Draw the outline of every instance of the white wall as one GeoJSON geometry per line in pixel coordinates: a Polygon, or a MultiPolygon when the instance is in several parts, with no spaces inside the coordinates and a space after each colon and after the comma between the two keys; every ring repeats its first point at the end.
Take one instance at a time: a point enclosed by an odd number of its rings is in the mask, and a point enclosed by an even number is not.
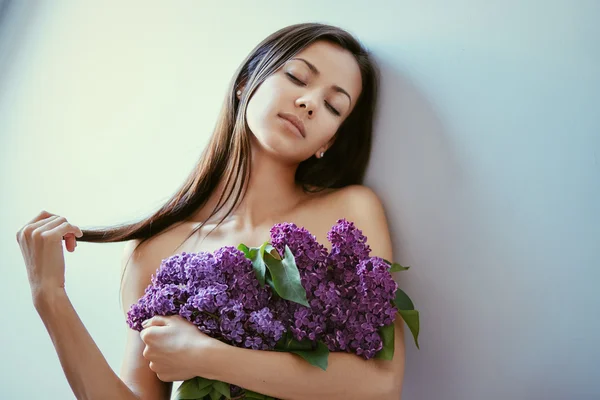
{"type": "MultiPolygon", "coordinates": [[[[423,320],[419,351],[408,335],[404,400],[594,399],[600,397],[600,322],[598,286],[600,279],[600,175],[598,161],[600,122],[600,4],[597,0],[547,1],[278,1],[250,2],[138,2],[14,1],[0,22],[0,250],[2,254],[0,398],[73,399],[50,340],[31,303],[24,265],[14,234],[41,209],[65,216],[78,226],[102,226],[132,220],[156,208],[182,182],[206,144],[229,79],[244,56],[265,36],[285,25],[307,21],[329,22],[352,31],[372,50],[382,69],[382,93],[375,145],[367,182],[384,200],[392,230],[397,261],[413,267],[401,275],[401,284],[414,300],[423,320]]],[[[74,254],[66,253],[68,293],[84,323],[114,370],[120,369],[126,329],[118,302],[119,264],[122,244],[80,244],[74,254]]]]}

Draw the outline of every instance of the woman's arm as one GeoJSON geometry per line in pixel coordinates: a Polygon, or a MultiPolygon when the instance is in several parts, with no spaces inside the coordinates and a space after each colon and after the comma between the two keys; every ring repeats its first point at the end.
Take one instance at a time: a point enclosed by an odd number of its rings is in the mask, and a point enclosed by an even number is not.
{"type": "MultiPolygon", "coordinates": [[[[34,305],[49,333],[70,386],[78,400],[164,400],[170,398],[172,382],[162,382],[150,368],[148,362],[143,356],[144,344],[140,337],[140,333],[131,329],[127,329],[127,340],[121,373],[122,379],[118,377],[109,365],[80,319],[63,287],[31,291],[34,305]]],[[[140,252],[136,252],[124,276],[122,297],[125,314],[131,304],[142,296],[151,276],[151,266],[156,260],[150,259],[151,254],[142,256],[140,252]]],[[[132,241],[126,244],[122,260],[122,267],[128,261],[138,241],[132,241]]]]}
{"type": "Polygon", "coordinates": [[[404,370],[404,340],[402,319],[397,317],[395,327],[395,346],[394,359],[390,361],[372,359],[367,361],[353,354],[338,352],[330,353],[326,372],[304,360],[295,354],[254,350],[229,346],[214,356],[214,364],[209,368],[214,373],[206,378],[219,380],[237,385],[249,390],[287,400],[371,400],[400,400],[402,381],[404,370]]]}
{"type": "MultiPolygon", "coordinates": [[[[40,293],[34,296],[34,304],[51,338],[68,381],[77,399],[82,400],[164,400],[170,397],[172,382],[163,383],[149,367],[149,363],[142,355],[144,345],[138,332],[127,328],[127,341],[120,379],[107,362],[82,322],[64,290],[54,290],[50,292],[40,293]]],[[[148,258],[150,254],[143,255],[139,251],[132,258],[124,276],[122,297],[125,314],[131,304],[143,295],[144,289],[150,281],[151,273],[148,266],[155,261],[148,258]]],[[[122,258],[122,268],[128,260],[138,242],[132,241],[126,244],[122,258]]]]}
{"type": "MultiPolygon", "coordinates": [[[[122,380],[143,400],[168,400],[171,395],[173,383],[161,381],[155,372],[150,369],[149,361],[142,355],[146,346],[141,338],[140,332],[128,328],[126,346],[120,375],[122,380]]],[[[140,240],[133,240],[126,243],[124,249],[121,262],[123,271],[123,279],[121,297],[125,321],[129,308],[143,296],[146,288],[151,282],[151,277],[157,267],[161,263],[162,255],[153,250],[155,246],[148,246],[152,239],[140,246],[140,240]],[[129,262],[127,269],[123,268],[129,262]]]]}
{"type": "MultiPolygon", "coordinates": [[[[399,400],[402,390],[405,361],[404,322],[398,315],[395,321],[395,348],[393,360],[389,361],[373,359],[367,361],[356,355],[338,352],[330,353],[328,369],[324,371],[293,354],[244,349],[230,346],[221,353],[215,355],[216,360],[211,369],[215,379],[235,384],[250,390],[280,398],[295,400],[343,399],[348,400],[354,399],[399,400]]],[[[365,186],[353,185],[339,191],[337,198],[330,203],[336,215],[346,216],[348,220],[353,221],[366,237],[371,249],[371,256],[378,256],[393,262],[392,243],[382,202],[374,191],[365,186]]]]}
{"type": "Polygon", "coordinates": [[[65,291],[56,290],[49,293],[37,294],[34,298],[34,304],[50,336],[58,355],[62,367],[68,381],[77,399],[84,400],[108,399],[125,400],[140,400],[113,371],[103,356],[74,309],[65,291]]]}

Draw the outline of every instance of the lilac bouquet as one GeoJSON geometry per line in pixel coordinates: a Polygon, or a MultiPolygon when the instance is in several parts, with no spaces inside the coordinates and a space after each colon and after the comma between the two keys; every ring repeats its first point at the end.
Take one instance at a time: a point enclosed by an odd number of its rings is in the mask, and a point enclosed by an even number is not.
{"type": "MultiPolygon", "coordinates": [[[[327,250],[310,232],[291,223],[276,224],[272,227],[270,240],[260,247],[250,248],[241,243],[237,248],[226,246],[213,252],[180,253],[163,260],[142,298],[129,309],[127,323],[133,329],[142,331],[141,323],[155,315],[181,315],[206,334],[231,345],[250,349],[293,352],[313,365],[326,370],[329,351],[342,351],[355,354],[364,358],[392,359],[394,351],[394,321],[397,313],[406,321],[418,348],[419,315],[411,300],[398,286],[390,273],[410,269],[378,257],[371,257],[367,238],[349,221],[340,218],[327,234],[332,250],[327,250]]],[[[269,399],[273,398],[222,382],[197,377],[181,383],[176,399],[269,399]]]]}

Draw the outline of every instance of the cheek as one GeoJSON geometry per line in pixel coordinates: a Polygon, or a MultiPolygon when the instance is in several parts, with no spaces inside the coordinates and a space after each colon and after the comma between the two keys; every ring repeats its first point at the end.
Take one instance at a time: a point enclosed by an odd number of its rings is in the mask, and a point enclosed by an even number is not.
{"type": "Polygon", "coordinates": [[[269,123],[273,120],[274,116],[277,112],[277,104],[280,103],[279,94],[275,87],[268,80],[264,82],[257,88],[249,102],[246,112],[246,118],[248,122],[248,125],[253,132],[257,133],[265,129],[269,123]]]}
{"type": "Polygon", "coordinates": [[[315,145],[318,147],[329,142],[333,138],[337,131],[340,125],[337,121],[330,118],[323,118],[318,124],[320,128],[319,131],[314,133],[315,141],[315,145]]]}

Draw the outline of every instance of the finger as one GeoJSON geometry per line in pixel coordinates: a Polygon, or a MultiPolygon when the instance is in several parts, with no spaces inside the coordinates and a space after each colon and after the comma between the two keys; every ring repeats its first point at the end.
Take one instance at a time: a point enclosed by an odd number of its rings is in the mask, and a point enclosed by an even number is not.
{"type": "MultiPolygon", "coordinates": [[[[56,215],[48,218],[35,224],[36,225],[47,222],[41,226],[39,226],[33,231],[36,235],[51,230],[56,227],[63,223],[67,222],[67,218],[56,215]]],[[[67,251],[71,252],[75,251],[76,242],[75,239],[75,235],[72,233],[68,233],[62,238],[65,239],[65,244],[67,251]]]]}
{"type": "Polygon", "coordinates": [[[67,251],[73,251],[76,243],[73,235],[71,234],[67,234],[63,236],[63,237],[67,251]]]}
{"type": "Polygon", "coordinates": [[[51,216],[56,216],[55,214],[47,212],[48,211],[42,210],[40,213],[26,224],[27,225],[46,219],[51,216]]]}
{"type": "Polygon", "coordinates": [[[162,328],[154,326],[149,326],[151,327],[143,328],[140,332],[140,339],[147,345],[149,345],[153,343],[153,341],[160,337],[161,332],[160,332],[162,328]]]}
{"type": "Polygon", "coordinates": [[[149,367],[153,372],[157,372],[156,370],[156,366],[154,362],[150,361],[149,363],[149,367]]]}
{"type": "Polygon", "coordinates": [[[72,233],[68,233],[62,237],[65,241],[65,245],[67,249],[67,250],[71,252],[75,250],[75,248],[77,245],[76,236],[72,233]]]}
{"type": "Polygon", "coordinates": [[[155,316],[151,318],[142,322],[142,327],[146,328],[152,326],[166,326],[167,324],[167,319],[162,316],[155,316]]]}
{"type": "Polygon", "coordinates": [[[63,239],[65,235],[69,235],[74,238],[83,236],[83,233],[80,228],[68,222],[68,221],[65,217],[53,215],[49,218],[43,221],[39,221],[39,222],[35,224],[38,228],[42,226],[44,231],[47,231],[60,225],[60,223],[68,223],[72,230],[70,230],[65,234],[63,234],[63,239]]]}
{"type": "Polygon", "coordinates": [[[40,221],[40,223],[36,223],[37,227],[33,231],[31,236],[36,236],[46,232],[48,232],[64,223],[68,223],[67,218],[60,216],[53,216],[44,221],[40,221]]]}
{"type": "Polygon", "coordinates": [[[61,241],[66,234],[70,233],[74,234],[78,233],[79,228],[71,224],[62,218],[56,220],[49,223],[41,229],[47,229],[41,234],[45,237],[52,238],[52,239],[61,241]]]}
{"type": "Polygon", "coordinates": [[[142,322],[142,327],[147,328],[153,326],[163,326],[167,325],[165,319],[161,316],[155,316],[151,318],[142,322]]]}
{"type": "Polygon", "coordinates": [[[54,216],[54,214],[48,212],[44,210],[43,210],[31,220],[29,221],[18,231],[16,235],[17,241],[20,241],[22,235],[27,233],[31,233],[31,231],[39,226],[38,222],[48,219],[48,217],[54,216]],[[35,225],[35,226],[32,230],[31,225],[35,225]]]}
{"type": "Polygon", "coordinates": [[[57,219],[60,216],[55,215],[51,215],[51,216],[29,224],[24,227],[20,232],[21,233],[26,237],[31,237],[36,230],[57,219]]]}
{"type": "Polygon", "coordinates": [[[145,328],[140,331],[140,338],[143,342],[147,344],[150,342],[149,337],[151,336],[151,332],[156,328],[148,327],[150,328],[145,328]]]}
{"type": "Polygon", "coordinates": [[[149,352],[149,347],[147,346],[146,345],[142,353],[142,354],[144,358],[149,359],[150,355],[149,352]]]}

